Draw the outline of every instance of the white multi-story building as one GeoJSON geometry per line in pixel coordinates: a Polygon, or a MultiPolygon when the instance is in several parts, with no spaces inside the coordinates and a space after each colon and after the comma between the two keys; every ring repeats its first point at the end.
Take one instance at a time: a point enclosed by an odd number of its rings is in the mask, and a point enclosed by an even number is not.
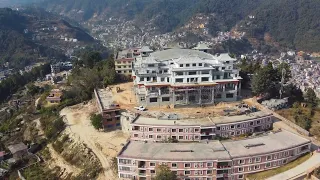
{"type": "Polygon", "coordinates": [[[135,91],[137,96],[138,103],[145,106],[176,105],[183,105],[196,104],[200,105],[207,104],[211,104],[222,101],[235,101],[239,95],[241,87],[240,80],[242,79],[239,75],[239,70],[234,68],[234,63],[236,59],[232,58],[227,54],[220,54],[214,55],[204,52],[206,49],[200,49],[196,50],[188,49],[171,49],[154,52],[148,48],[140,48],[141,56],[135,58],[133,66],[132,76],[134,80],[135,91]]]}

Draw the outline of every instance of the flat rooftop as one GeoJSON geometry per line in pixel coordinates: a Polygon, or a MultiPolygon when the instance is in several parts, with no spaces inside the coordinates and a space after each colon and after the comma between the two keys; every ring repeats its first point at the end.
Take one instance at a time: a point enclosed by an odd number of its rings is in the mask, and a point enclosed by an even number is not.
{"type": "Polygon", "coordinates": [[[208,143],[157,143],[147,142],[147,143],[139,141],[131,141],[124,149],[119,155],[120,157],[133,158],[143,159],[162,160],[174,161],[179,160],[179,161],[202,160],[219,159],[224,160],[230,160],[230,156],[219,141],[212,141],[208,143]]]}
{"type": "Polygon", "coordinates": [[[110,89],[97,89],[96,92],[97,94],[96,95],[99,100],[100,107],[99,107],[101,110],[116,109],[119,107],[115,106],[113,98],[112,90],[110,89]]]}
{"type": "Polygon", "coordinates": [[[263,154],[271,152],[279,151],[293,147],[305,144],[311,142],[311,141],[305,138],[290,132],[286,131],[281,131],[275,133],[271,132],[266,135],[261,136],[249,139],[234,141],[227,141],[221,142],[228,151],[231,157],[235,158],[238,157],[250,156],[259,154],[263,154]],[[245,147],[249,145],[250,147],[245,147]]]}
{"type": "Polygon", "coordinates": [[[161,120],[155,117],[149,117],[141,116],[136,119],[132,124],[143,125],[150,125],[175,126],[173,125],[182,126],[209,126],[219,124],[231,123],[236,122],[246,121],[248,120],[266,116],[271,115],[270,113],[266,113],[262,111],[257,111],[259,112],[253,112],[248,114],[241,115],[227,116],[211,117],[197,118],[193,118],[174,120],[161,120]]]}
{"type": "Polygon", "coordinates": [[[235,141],[212,141],[196,143],[160,143],[136,141],[130,141],[122,150],[117,157],[151,160],[183,161],[202,160],[231,160],[232,158],[243,157],[279,151],[293,147],[309,143],[310,141],[293,133],[285,131],[281,131],[275,133],[271,132],[266,135],[264,135],[247,139],[235,141]],[[262,143],[264,145],[258,145],[262,143]],[[250,147],[245,147],[249,145],[250,147]]]}

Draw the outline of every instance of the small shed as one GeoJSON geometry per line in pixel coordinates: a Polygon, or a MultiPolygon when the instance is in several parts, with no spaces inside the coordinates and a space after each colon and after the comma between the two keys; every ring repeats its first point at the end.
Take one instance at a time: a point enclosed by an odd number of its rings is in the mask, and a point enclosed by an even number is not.
{"type": "Polygon", "coordinates": [[[25,155],[28,153],[28,148],[25,144],[21,142],[21,143],[16,144],[8,146],[8,148],[13,156],[14,159],[20,159],[25,155]]]}

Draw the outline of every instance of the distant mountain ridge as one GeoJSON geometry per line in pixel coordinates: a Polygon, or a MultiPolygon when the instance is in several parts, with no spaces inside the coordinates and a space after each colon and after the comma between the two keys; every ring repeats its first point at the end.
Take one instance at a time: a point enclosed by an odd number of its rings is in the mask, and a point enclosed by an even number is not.
{"type": "Polygon", "coordinates": [[[31,63],[37,62],[38,59],[44,57],[60,59],[64,59],[66,53],[63,49],[68,50],[70,42],[65,42],[65,39],[61,39],[60,34],[66,37],[74,39],[76,39],[84,43],[81,44],[94,43],[94,39],[81,29],[71,26],[70,24],[56,16],[45,11],[34,9],[26,9],[18,12],[8,8],[0,8],[0,66],[6,62],[9,62],[14,67],[22,68],[31,63]],[[46,30],[50,28],[53,30],[46,30]]]}
{"type": "Polygon", "coordinates": [[[240,1],[230,0],[137,0],[57,0],[55,1],[47,0],[39,5],[50,11],[52,11],[79,21],[95,21],[102,20],[112,17],[124,18],[134,20],[139,24],[147,22],[151,19],[154,19],[154,26],[158,28],[162,33],[173,31],[178,27],[183,25],[187,20],[197,13],[215,13],[215,21],[210,22],[208,30],[212,33],[221,30],[225,31],[230,30],[237,25],[248,21],[248,16],[253,14],[256,18],[252,20],[251,26],[245,26],[242,28],[237,28],[246,32],[253,37],[263,41],[263,37],[267,32],[271,35],[273,39],[281,45],[290,48],[309,51],[320,51],[320,30],[319,30],[320,4],[320,0],[281,0],[242,0],[240,1]]]}

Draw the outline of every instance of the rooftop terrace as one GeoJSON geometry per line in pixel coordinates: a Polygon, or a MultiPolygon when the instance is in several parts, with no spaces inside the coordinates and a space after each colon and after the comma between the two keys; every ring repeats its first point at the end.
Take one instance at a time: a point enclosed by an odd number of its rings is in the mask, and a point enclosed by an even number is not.
{"type": "Polygon", "coordinates": [[[114,103],[113,97],[111,89],[99,89],[95,90],[95,95],[97,98],[99,106],[99,109],[100,111],[112,109],[118,109],[119,107],[115,104],[114,103]]]}
{"type": "Polygon", "coordinates": [[[309,140],[287,131],[281,131],[279,132],[271,132],[266,135],[251,138],[243,140],[233,141],[213,141],[197,143],[158,143],[148,142],[132,141],[127,144],[119,154],[119,157],[158,160],[179,161],[202,160],[230,160],[237,157],[243,157],[279,151],[290,148],[309,143],[309,140]]]}
{"type": "Polygon", "coordinates": [[[134,122],[133,120],[133,124],[146,125],[155,125],[172,126],[176,125],[183,126],[209,126],[217,124],[221,124],[237,122],[246,121],[248,120],[257,118],[271,115],[271,114],[263,112],[264,111],[260,111],[256,112],[253,112],[248,114],[231,116],[208,117],[198,118],[190,118],[174,120],[169,120],[161,119],[161,120],[155,117],[148,117],[142,116],[138,117],[134,122]]]}

